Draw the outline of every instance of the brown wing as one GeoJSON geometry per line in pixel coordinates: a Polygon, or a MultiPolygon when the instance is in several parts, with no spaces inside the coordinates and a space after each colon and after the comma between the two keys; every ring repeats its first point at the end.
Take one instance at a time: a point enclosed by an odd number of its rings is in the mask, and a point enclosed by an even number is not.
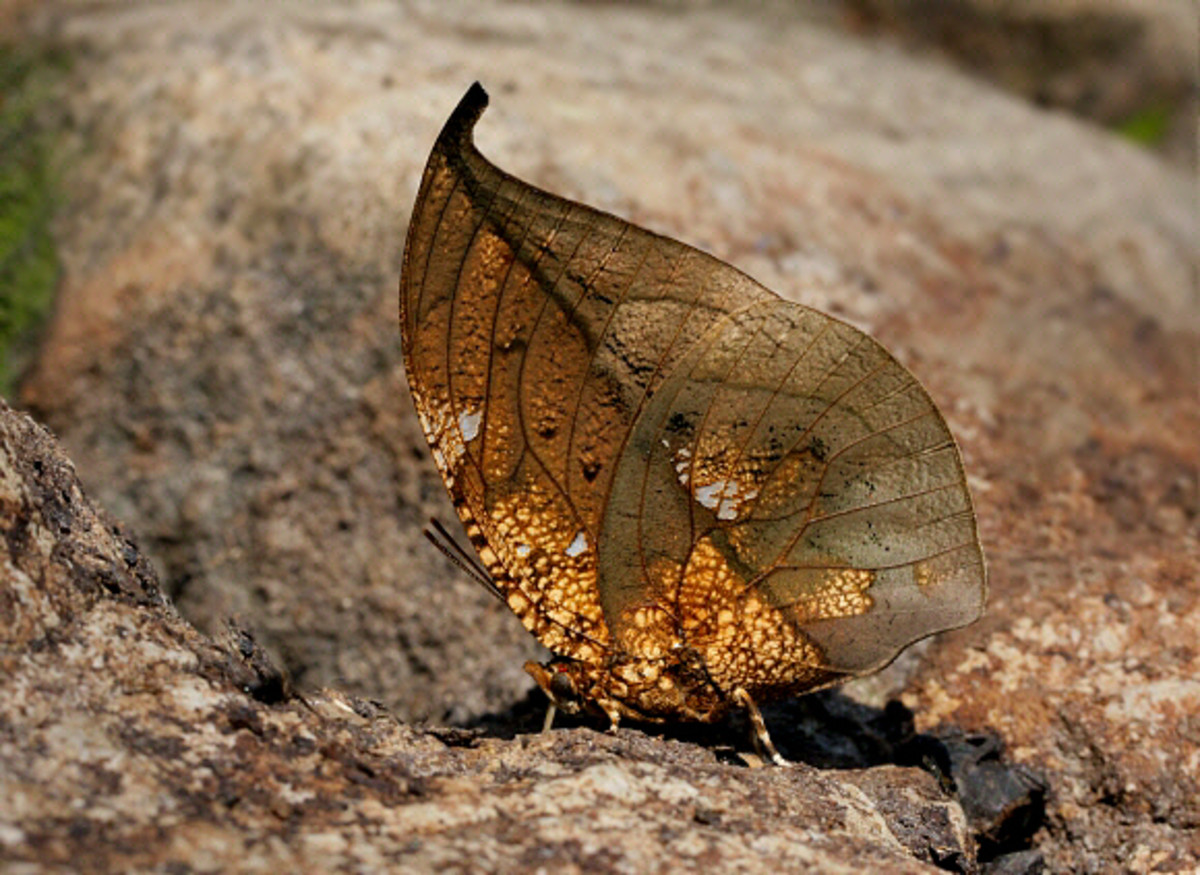
{"type": "Polygon", "coordinates": [[[700,651],[721,686],[775,687],[876,668],[913,640],[978,617],[985,594],[983,563],[959,454],[940,415],[923,389],[880,345],[844,323],[779,298],[731,267],[682,244],[527,185],[495,168],[471,144],[471,130],[487,102],[478,84],[467,93],[440,135],[425,171],[409,233],[401,288],[401,325],[409,383],[437,462],[474,545],[514,610],[550,649],[585,660],[609,648],[658,659],[681,643],[700,651]],[[775,646],[752,639],[766,629],[775,646]]]}
{"type": "Polygon", "coordinates": [[[596,550],[618,455],[647,397],[702,335],[734,309],[771,294],[709,256],[611,216],[538,190],[494,168],[474,147],[470,134],[488,99],[478,83],[469,90],[439,135],[425,170],[408,235],[401,284],[401,331],[408,379],[426,435],[468,535],[511,606],[550,650],[584,659],[610,643],[598,595],[596,550]]]}
{"type": "Polygon", "coordinates": [[[802,687],[825,682],[833,674],[861,674],[877,669],[918,638],[970,623],[980,615],[986,591],[984,565],[960,455],[941,415],[923,388],[884,348],[852,326],[772,295],[719,321],[681,360],[638,419],[618,463],[601,542],[599,567],[603,608],[619,642],[644,647],[636,619],[652,606],[663,606],[683,643],[703,653],[711,675],[726,689],[802,687]],[[771,646],[780,624],[791,627],[788,647],[771,646]]]}

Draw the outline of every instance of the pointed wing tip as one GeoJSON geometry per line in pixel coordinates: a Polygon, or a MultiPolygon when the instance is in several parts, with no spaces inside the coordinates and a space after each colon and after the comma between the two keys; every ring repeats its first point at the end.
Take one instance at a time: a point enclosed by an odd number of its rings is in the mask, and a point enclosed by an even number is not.
{"type": "Polygon", "coordinates": [[[471,143],[473,129],[489,102],[488,93],[477,80],[469,88],[454,110],[444,126],[438,140],[438,150],[459,152],[471,143]]]}

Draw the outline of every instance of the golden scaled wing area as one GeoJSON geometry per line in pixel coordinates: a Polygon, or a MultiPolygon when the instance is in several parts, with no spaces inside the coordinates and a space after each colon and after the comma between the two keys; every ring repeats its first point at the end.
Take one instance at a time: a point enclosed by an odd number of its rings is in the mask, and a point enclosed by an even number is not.
{"type": "Polygon", "coordinates": [[[422,412],[433,455],[442,472],[468,536],[493,579],[493,583],[525,627],[553,652],[586,662],[602,663],[608,651],[609,635],[598,596],[595,549],[590,537],[578,524],[563,498],[534,479],[527,480],[520,471],[506,483],[484,490],[479,467],[468,463],[468,446],[479,439],[474,429],[463,430],[461,422],[446,411],[427,406],[422,412]],[[475,505],[487,508],[482,517],[476,517],[475,505]],[[474,501],[463,500],[463,496],[474,496],[474,501]]]}
{"type": "Polygon", "coordinates": [[[734,570],[709,537],[698,542],[684,568],[661,559],[649,571],[656,597],[652,602],[626,608],[616,624],[619,651],[644,662],[667,660],[683,647],[699,653],[708,676],[717,687],[728,694],[740,687],[754,694],[806,689],[826,680],[831,673],[820,649],[799,628],[798,623],[852,616],[870,610],[872,600],[866,593],[874,576],[869,572],[849,569],[824,574],[806,594],[784,609],[772,606],[734,570]]]}
{"type": "Polygon", "coordinates": [[[554,652],[580,660],[603,662],[609,637],[597,596],[595,534],[565,486],[567,420],[591,355],[583,331],[565,319],[584,293],[579,278],[589,276],[595,259],[608,254],[619,227],[593,233],[576,214],[587,210],[538,192],[498,170],[479,155],[470,142],[470,129],[483,105],[474,89],[445,127],[427,165],[409,233],[401,285],[401,333],[410,388],[433,455],[466,531],[494,582],[523,624],[554,652]]]}
{"type": "Polygon", "coordinates": [[[592,663],[602,662],[609,648],[609,635],[597,594],[595,548],[586,532],[572,524],[573,516],[557,506],[556,497],[543,491],[534,483],[524,489],[500,490],[492,499],[488,528],[495,532],[487,541],[503,552],[499,564],[508,578],[501,588],[510,607],[544,646],[556,654],[592,663]]]}

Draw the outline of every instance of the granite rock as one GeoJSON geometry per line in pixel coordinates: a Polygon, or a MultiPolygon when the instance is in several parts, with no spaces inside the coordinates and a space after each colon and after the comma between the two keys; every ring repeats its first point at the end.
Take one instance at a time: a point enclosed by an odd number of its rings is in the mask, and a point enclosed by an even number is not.
{"type": "Polygon", "coordinates": [[[155,572],[130,536],[87,498],[68,459],[47,431],[0,401],[0,794],[0,869],[88,871],[490,871],[650,871],[715,869],[760,872],[807,868],[849,873],[866,869],[918,873],[938,870],[934,862],[955,861],[957,871],[972,871],[974,846],[961,807],[925,771],[895,766],[828,772],[809,765],[749,769],[697,744],[652,737],[627,728],[612,736],[584,728],[503,738],[476,732],[407,726],[378,706],[328,689],[298,695],[270,679],[282,676],[244,630],[232,629],[215,641],[188,624],[162,595],[155,572]]]}

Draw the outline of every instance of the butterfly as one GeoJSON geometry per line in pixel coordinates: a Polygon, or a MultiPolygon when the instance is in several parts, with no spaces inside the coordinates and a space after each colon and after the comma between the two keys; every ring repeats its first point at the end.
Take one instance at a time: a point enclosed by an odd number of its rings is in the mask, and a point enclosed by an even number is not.
{"type": "Polygon", "coordinates": [[[735,708],[747,709],[761,747],[778,759],[755,704],[819,689],[878,670],[918,639],[977,620],[986,600],[986,570],[960,454],[944,419],[921,384],[877,342],[845,322],[781,298],[731,266],[690,246],[525,183],[492,165],[473,145],[473,131],[489,100],[478,82],[469,89],[440,132],[424,171],[407,236],[400,288],[400,329],[408,383],[432,454],[482,567],[478,575],[555,657],[525,667],[556,708],[606,715],[613,730],[622,719],[716,721],[735,708]]]}

